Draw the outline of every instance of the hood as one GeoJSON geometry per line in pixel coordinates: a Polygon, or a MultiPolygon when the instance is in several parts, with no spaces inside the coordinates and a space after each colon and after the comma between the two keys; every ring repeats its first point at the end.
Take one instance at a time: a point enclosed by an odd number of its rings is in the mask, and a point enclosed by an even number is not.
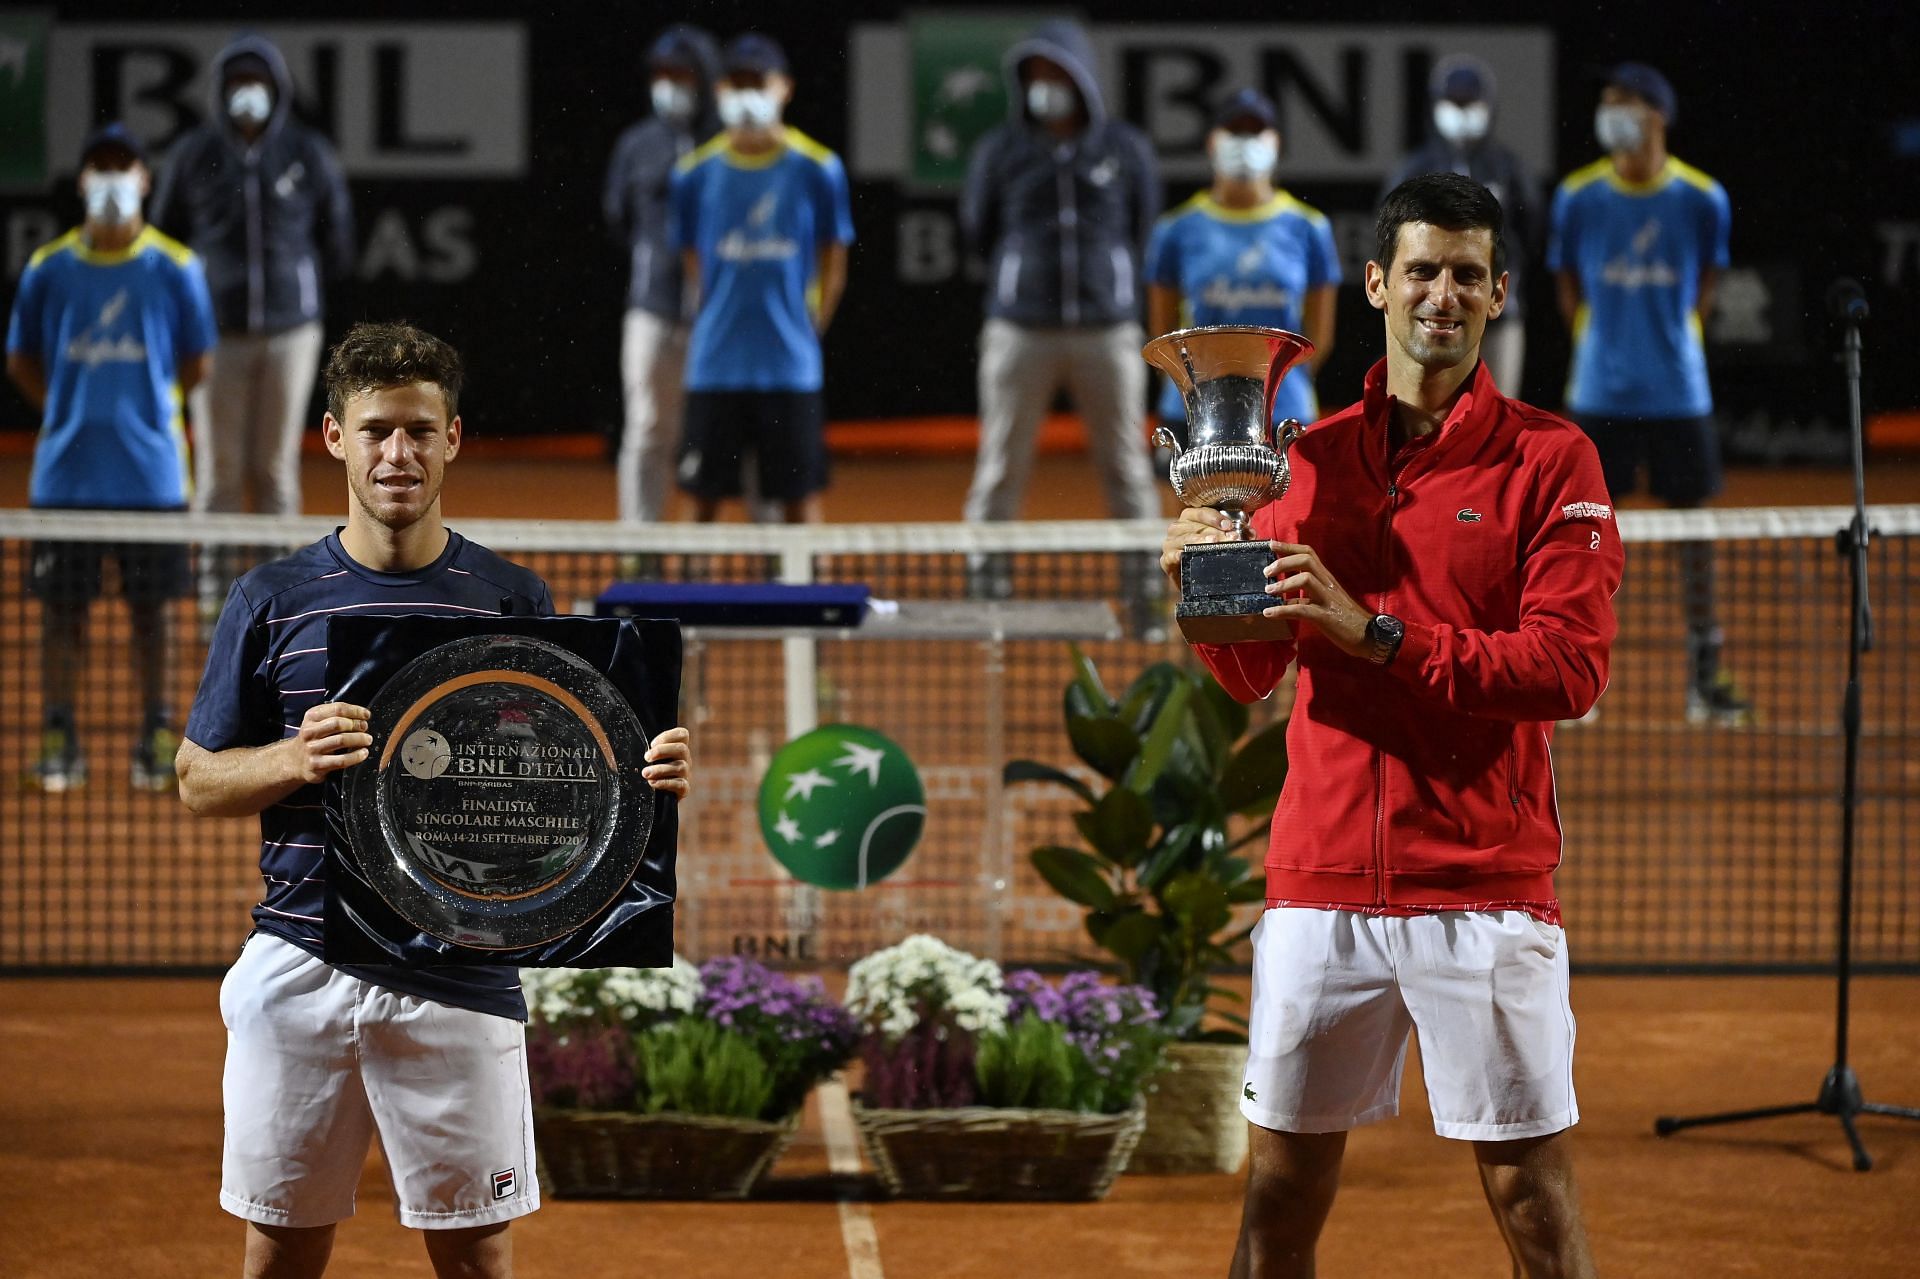
{"type": "Polygon", "coordinates": [[[265,62],[274,85],[274,101],[272,113],[262,133],[263,138],[278,130],[291,110],[294,87],[292,78],[282,53],[270,40],[255,34],[242,34],[218,54],[211,65],[208,89],[210,119],[232,130],[222,92],[229,65],[240,56],[251,55],[265,62]]]}
{"type": "Polygon", "coordinates": [[[1095,72],[1096,62],[1091,42],[1083,27],[1069,20],[1052,20],[1042,24],[1008,50],[1002,62],[1008,88],[1010,118],[1018,122],[1029,122],[1019,64],[1030,56],[1042,56],[1064,68],[1072,78],[1086,107],[1090,126],[1105,119],[1104,101],[1095,72]]]}
{"type": "Polygon", "coordinates": [[[644,65],[649,68],[655,60],[689,61],[697,68],[698,96],[692,130],[697,139],[709,136],[719,129],[715,95],[720,73],[721,54],[719,44],[708,31],[690,24],[680,23],[667,27],[649,46],[644,65]]]}

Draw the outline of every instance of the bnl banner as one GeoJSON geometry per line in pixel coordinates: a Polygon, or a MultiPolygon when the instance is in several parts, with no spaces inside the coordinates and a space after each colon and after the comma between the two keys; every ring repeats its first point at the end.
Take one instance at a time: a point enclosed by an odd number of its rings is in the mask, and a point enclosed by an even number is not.
{"type": "MultiPolygon", "coordinates": [[[[359,279],[455,285],[473,276],[479,261],[478,228],[462,182],[522,180],[529,171],[526,29],[520,24],[379,23],[353,24],[265,24],[248,29],[275,42],[287,59],[301,116],[330,137],[355,190],[360,244],[354,275],[359,279]]],[[[16,279],[32,250],[64,230],[47,200],[73,180],[84,134],[99,122],[120,119],[149,144],[159,162],[173,142],[207,116],[211,63],[236,34],[233,25],[217,23],[62,24],[42,12],[0,12],[0,100],[6,124],[0,135],[0,190],[8,194],[5,222],[5,278],[16,279]]]]}
{"type": "MultiPolygon", "coordinates": [[[[1090,30],[1109,112],[1140,125],[1153,141],[1167,179],[1203,183],[1208,179],[1205,143],[1215,102],[1237,87],[1256,86],[1275,100],[1285,141],[1284,169],[1289,182],[1378,182],[1428,134],[1428,80],[1434,62],[1450,53],[1469,51],[1492,67],[1499,85],[1499,137],[1541,175],[1553,173],[1557,64],[1553,34],[1544,27],[1178,23],[1095,24],[1090,30]]],[[[921,190],[952,188],[964,174],[966,153],[981,134],[1006,117],[1002,53],[1046,14],[989,15],[929,10],[898,24],[856,24],[851,38],[850,162],[854,177],[901,180],[921,190]]]]}
{"type": "MultiPolygon", "coordinates": [[[[518,178],[527,172],[526,38],[519,24],[374,23],[356,24],[264,24],[248,28],[280,46],[294,79],[303,116],[331,138],[350,178],[518,178]]],[[[38,188],[72,172],[86,130],[107,119],[121,119],[159,153],[204,118],[208,102],[207,72],[216,54],[235,37],[233,25],[210,23],[54,24],[32,13],[0,15],[0,97],[6,101],[8,125],[0,169],[11,189],[38,188]]]]}

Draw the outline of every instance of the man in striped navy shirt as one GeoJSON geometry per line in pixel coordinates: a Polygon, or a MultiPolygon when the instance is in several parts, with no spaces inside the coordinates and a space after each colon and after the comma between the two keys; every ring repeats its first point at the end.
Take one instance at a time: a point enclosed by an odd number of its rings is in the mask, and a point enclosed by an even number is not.
{"type": "MultiPolygon", "coordinates": [[[[438,499],[446,468],[459,452],[461,362],[447,343],[405,324],[360,324],[332,351],[325,374],[328,410],[322,426],[329,452],[345,464],[350,494],[347,524],[319,542],[244,575],[228,594],[176,763],[182,798],[197,815],[261,815],[264,900],[252,910],[256,929],[222,985],[221,1007],[228,1030],[222,1206],[247,1221],[247,1276],[316,1275],[324,1271],[337,1222],[352,1214],[357,1179],[376,1130],[392,1171],[400,1220],[422,1230],[437,1273],[501,1278],[512,1273],[508,1222],[539,1207],[523,1034],[526,1006],[513,967],[337,967],[322,963],[324,818],[320,785],[329,774],[365,761],[371,742],[367,708],[325,700],[325,622],[334,614],[537,615],[554,611],[545,582],[446,528],[438,499]]],[[[689,734],[676,726],[652,740],[644,775],[653,787],[684,798],[691,776],[689,734]]]]}

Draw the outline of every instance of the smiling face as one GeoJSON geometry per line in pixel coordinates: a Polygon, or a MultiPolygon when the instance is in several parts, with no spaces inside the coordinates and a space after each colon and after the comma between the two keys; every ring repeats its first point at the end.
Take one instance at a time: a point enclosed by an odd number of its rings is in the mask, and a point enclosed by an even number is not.
{"type": "Polygon", "coordinates": [[[1406,222],[1399,227],[1395,254],[1387,267],[1372,261],[1366,267],[1366,292],[1371,305],[1386,313],[1390,361],[1430,372],[1453,368],[1476,360],[1487,321],[1499,315],[1505,302],[1507,276],[1493,274],[1493,234],[1487,229],[1450,230],[1424,222],[1406,222]]]}
{"type": "Polygon", "coordinates": [[[345,463],[353,506],[349,518],[364,518],[397,533],[429,516],[438,517],[438,501],[446,467],[458,453],[462,424],[457,416],[448,421],[446,396],[434,383],[416,382],[355,392],[346,399],[343,422],[329,412],[322,425],[329,453],[345,463]]]}

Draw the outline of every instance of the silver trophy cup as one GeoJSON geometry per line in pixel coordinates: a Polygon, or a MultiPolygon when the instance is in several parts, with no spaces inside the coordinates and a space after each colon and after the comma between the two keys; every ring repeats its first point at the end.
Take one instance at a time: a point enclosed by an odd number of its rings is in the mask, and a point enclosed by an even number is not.
{"type": "Polygon", "coordinates": [[[1231,516],[1236,541],[1189,545],[1181,556],[1181,598],[1175,613],[1182,634],[1191,642],[1220,644],[1272,635],[1274,627],[1259,615],[1273,601],[1265,593],[1264,567],[1271,559],[1266,543],[1249,541],[1251,513],[1284,495],[1291,481],[1287,451],[1303,430],[1295,419],[1272,423],[1273,401],[1288,370],[1313,352],[1313,344],[1301,335],[1261,326],[1223,325],[1184,329],[1156,338],[1143,348],[1143,359],[1170,376],[1182,397],[1188,418],[1184,444],[1164,425],[1156,430],[1154,440],[1175,454],[1168,473],[1175,492],[1185,505],[1217,508],[1231,516]]]}

